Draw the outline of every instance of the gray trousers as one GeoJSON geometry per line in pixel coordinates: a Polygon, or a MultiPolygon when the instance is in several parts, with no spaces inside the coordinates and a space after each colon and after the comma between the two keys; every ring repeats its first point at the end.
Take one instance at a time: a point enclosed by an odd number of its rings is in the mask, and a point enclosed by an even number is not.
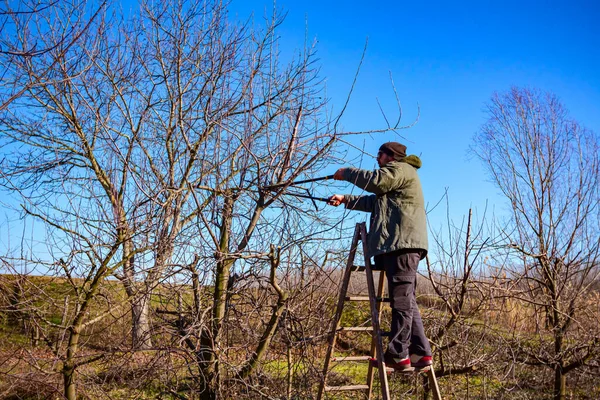
{"type": "Polygon", "coordinates": [[[423,250],[413,249],[407,249],[384,254],[375,257],[375,264],[385,269],[388,285],[388,292],[391,299],[392,316],[389,342],[386,354],[395,358],[403,358],[413,354],[421,356],[431,355],[431,348],[424,331],[421,315],[418,308],[415,295],[416,283],[416,275],[418,264],[423,254],[423,250]]]}

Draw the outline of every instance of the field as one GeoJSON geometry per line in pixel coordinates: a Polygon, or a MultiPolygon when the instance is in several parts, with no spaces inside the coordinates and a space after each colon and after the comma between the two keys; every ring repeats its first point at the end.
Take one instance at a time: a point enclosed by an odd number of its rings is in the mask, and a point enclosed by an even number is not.
{"type": "MultiPolygon", "coordinates": [[[[90,318],[109,312],[105,317],[84,329],[77,360],[83,361],[77,370],[77,389],[80,399],[198,399],[200,379],[194,352],[182,342],[195,339],[193,332],[184,338],[176,333],[177,319],[183,316],[186,304],[192,296],[190,288],[180,287],[175,297],[173,287],[159,287],[152,299],[153,321],[153,349],[131,352],[131,315],[124,303],[126,299],[119,283],[115,281],[104,281],[101,293],[90,312],[90,318]]],[[[315,397],[325,350],[328,319],[335,302],[334,296],[323,297],[314,295],[305,297],[301,307],[291,305],[281,321],[269,349],[248,379],[240,379],[237,375],[268,316],[266,305],[270,297],[260,287],[239,290],[230,300],[221,357],[222,397],[230,398],[310,399],[315,397]],[[316,315],[312,306],[322,307],[321,315],[316,315]]],[[[2,289],[5,294],[18,287],[19,296],[4,296],[14,302],[2,305],[0,331],[0,397],[4,399],[62,399],[62,371],[67,344],[68,321],[75,305],[72,285],[63,278],[32,277],[24,278],[2,275],[2,289]]],[[[472,313],[450,329],[446,338],[436,348],[435,363],[443,399],[548,399],[552,397],[552,371],[517,358],[516,340],[535,348],[542,339],[533,332],[511,330],[521,315],[527,315],[526,308],[509,311],[505,307],[506,313],[494,315],[489,309],[472,313]]],[[[600,399],[600,387],[597,369],[585,366],[568,375],[568,399],[600,399]]],[[[424,375],[395,375],[390,376],[390,389],[396,399],[421,399],[427,395],[423,387],[424,375]]],[[[340,363],[329,372],[330,385],[363,383],[368,369],[365,363],[340,363]]],[[[418,298],[426,326],[429,331],[449,320],[449,312],[431,293],[418,298]]],[[[370,338],[361,332],[340,336],[337,355],[368,354],[370,338]]],[[[345,308],[342,326],[363,324],[369,312],[363,304],[345,308]]],[[[355,393],[330,395],[330,399],[362,398],[355,393]]],[[[203,292],[208,297],[212,289],[206,287],[203,292]]],[[[388,310],[384,310],[383,321],[388,320],[388,310]]]]}

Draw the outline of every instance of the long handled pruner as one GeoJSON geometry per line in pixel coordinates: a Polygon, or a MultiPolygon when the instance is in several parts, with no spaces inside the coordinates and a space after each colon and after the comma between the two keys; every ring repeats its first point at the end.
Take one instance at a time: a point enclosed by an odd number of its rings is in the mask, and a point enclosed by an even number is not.
{"type": "MultiPolygon", "coordinates": [[[[289,186],[294,186],[305,183],[317,182],[318,181],[333,179],[333,175],[329,175],[327,176],[321,177],[304,180],[297,181],[290,183],[289,182],[289,186]]],[[[264,189],[269,190],[273,190],[280,187],[288,185],[288,183],[282,183],[278,184],[266,186],[265,185],[264,189]]]]}
{"type": "MultiPolygon", "coordinates": [[[[324,180],[333,179],[333,175],[329,175],[322,177],[309,179],[297,181],[290,183],[284,183],[272,185],[264,187],[265,190],[275,190],[278,188],[288,185],[291,187],[295,187],[300,184],[307,183],[315,182],[324,180]]],[[[315,207],[317,211],[319,210],[315,201],[329,202],[329,198],[319,197],[312,196],[307,188],[300,188],[306,190],[307,194],[306,195],[297,193],[287,192],[283,193],[284,195],[288,195],[296,197],[310,199],[315,207]]]]}

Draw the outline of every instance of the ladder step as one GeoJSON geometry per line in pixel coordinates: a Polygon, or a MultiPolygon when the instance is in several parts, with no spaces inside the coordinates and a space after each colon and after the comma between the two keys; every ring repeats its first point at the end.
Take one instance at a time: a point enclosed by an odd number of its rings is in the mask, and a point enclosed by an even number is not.
{"type": "Polygon", "coordinates": [[[324,390],[328,392],[333,391],[345,391],[364,390],[368,390],[370,386],[366,385],[349,385],[345,386],[326,386],[324,390]]]}
{"type": "Polygon", "coordinates": [[[362,332],[367,331],[373,331],[373,330],[372,326],[367,326],[365,327],[340,327],[339,330],[340,331],[362,332]]]}
{"type": "Polygon", "coordinates": [[[339,357],[332,357],[331,360],[333,362],[355,361],[369,361],[371,358],[371,356],[343,356],[339,357]]]}
{"type": "MultiPolygon", "coordinates": [[[[369,297],[367,296],[348,296],[344,298],[347,301],[369,301],[369,297]]],[[[382,297],[377,297],[376,300],[378,302],[390,302],[390,298],[388,297],[380,298],[382,297]]]]}

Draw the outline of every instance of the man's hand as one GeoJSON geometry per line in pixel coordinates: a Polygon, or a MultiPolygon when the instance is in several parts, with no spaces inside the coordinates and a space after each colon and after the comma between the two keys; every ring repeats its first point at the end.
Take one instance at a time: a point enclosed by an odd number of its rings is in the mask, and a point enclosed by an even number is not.
{"type": "Polygon", "coordinates": [[[329,198],[328,204],[336,207],[340,205],[341,204],[345,204],[346,202],[344,195],[340,195],[336,194],[329,198]]]}
{"type": "Polygon", "coordinates": [[[340,168],[334,173],[333,178],[335,180],[344,180],[343,175],[345,168],[340,168]]]}

